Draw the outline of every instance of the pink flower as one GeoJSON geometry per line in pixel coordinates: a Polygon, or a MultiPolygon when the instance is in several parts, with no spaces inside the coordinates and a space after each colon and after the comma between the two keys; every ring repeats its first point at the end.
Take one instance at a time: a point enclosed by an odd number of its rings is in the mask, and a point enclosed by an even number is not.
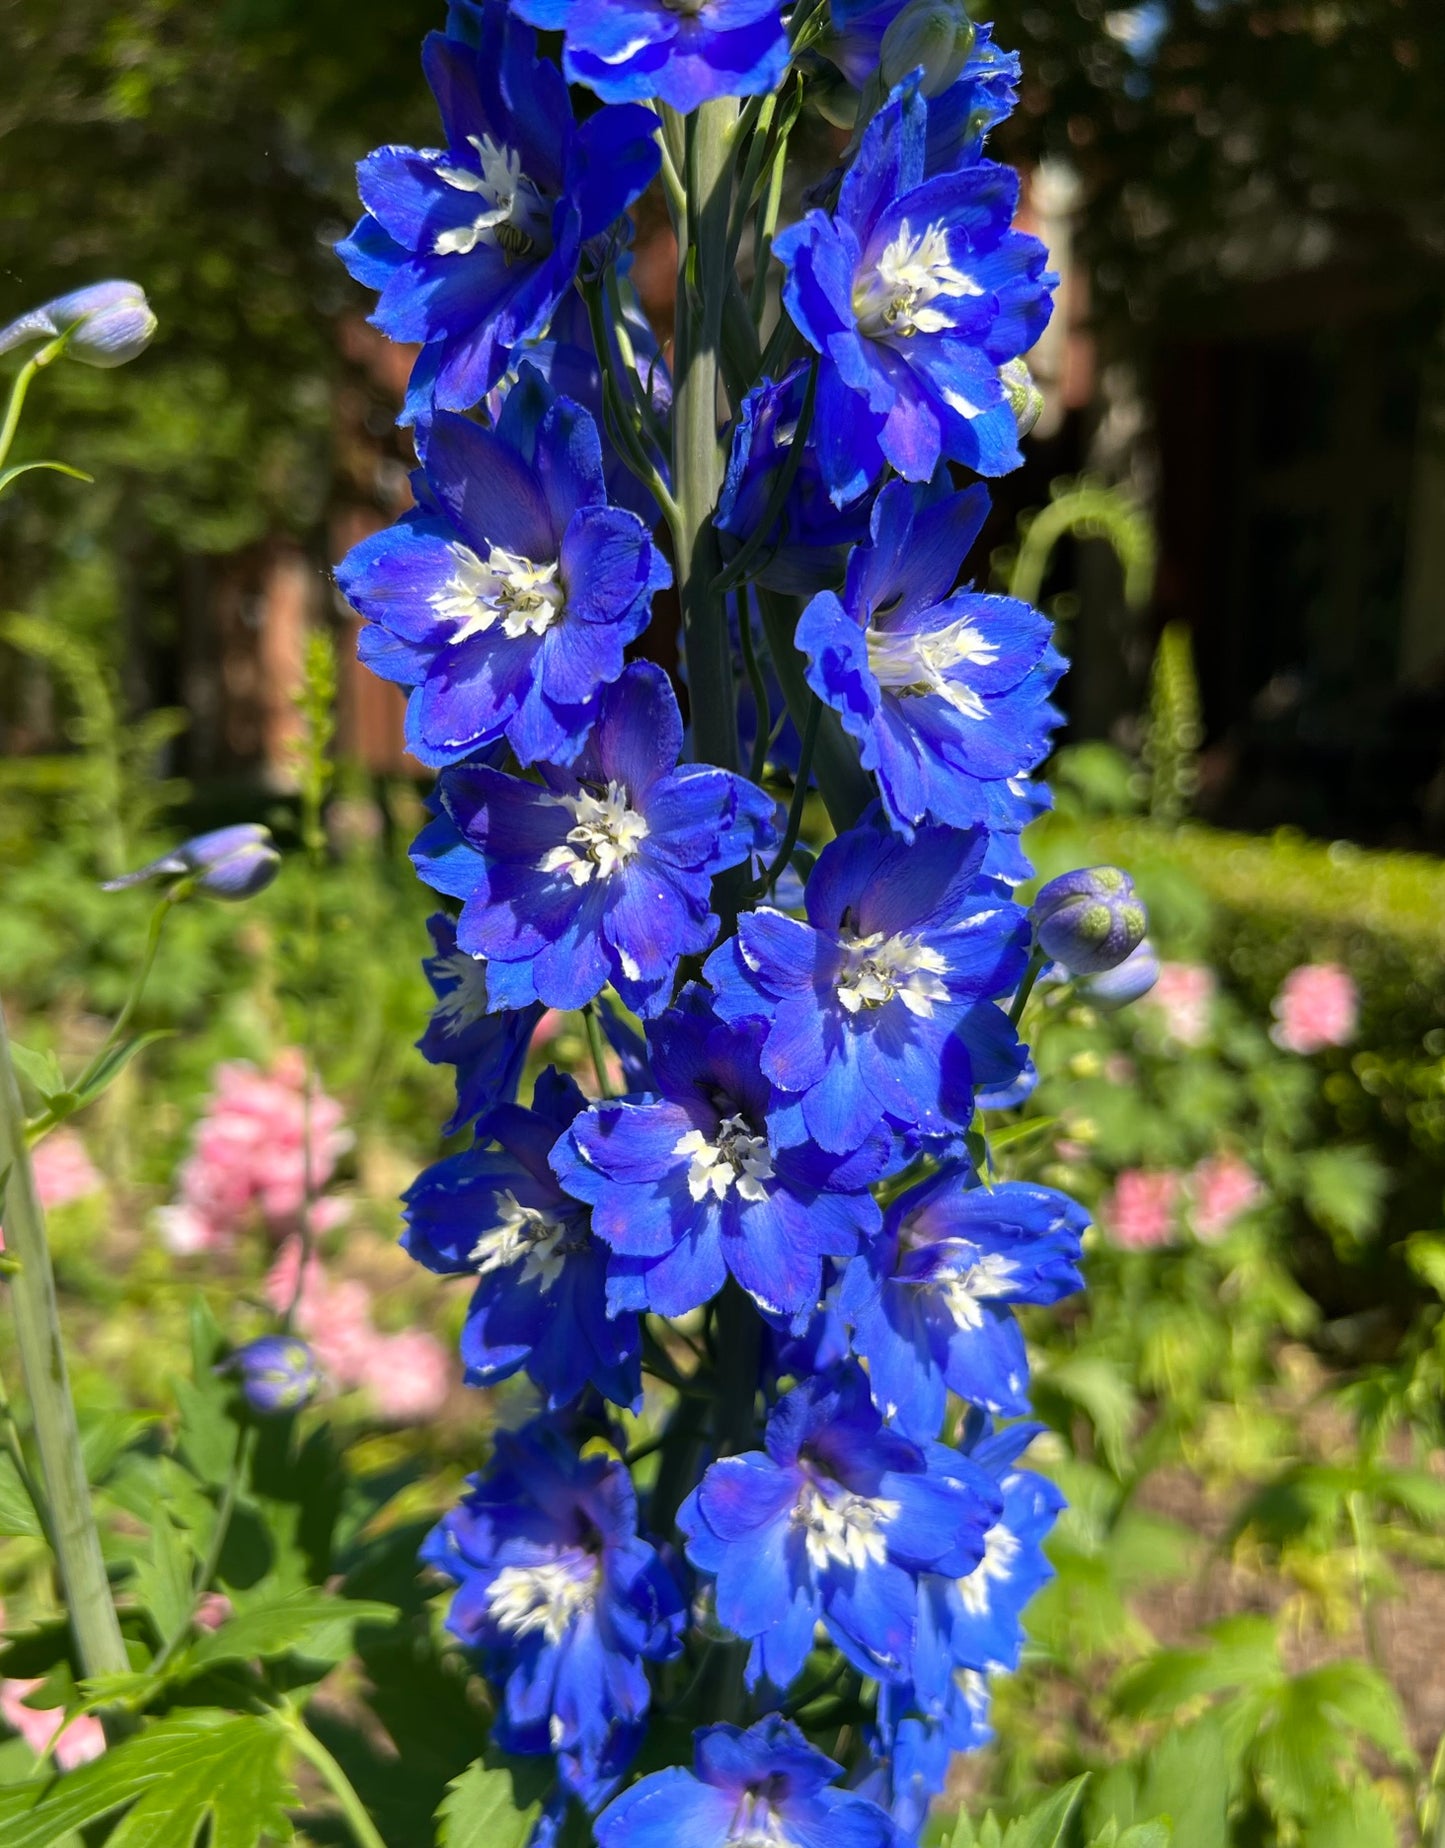
{"type": "Polygon", "coordinates": [[[1355,1033],[1358,1017],[1359,991],[1346,969],[1336,963],[1299,965],[1287,975],[1271,1005],[1277,1022],[1270,1035],[1281,1049],[1305,1055],[1348,1043],[1355,1033]]]}
{"type": "Polygon", "coordinates": [[[198,1602],[194,1620],[198,1627],[207,1631],[216,1631],[233,1616],[233,1604],[226,1594],[216,1591],[211,1591],[204,1594],[198,1602]]]}
{"type": "Polygon", "coordinates": [[[1205,965],[1165,962],[1160,965],[1159,980],[1140,1003],[1161,1010],[1169,1036],[1183,1046],[1196,1047],[1205,1043],[1209,1035],[1212,1004],[1218,988],[1214,972],[1205,965]]]}
{"type": "MultiPolygon", "coordinates": [[[[0,1680],[0,1718],[23,1738],[37,1756],[45,1752],[65,1721],[61,1708],[35,1709],[24,1704],[26,1696],[42,1685],[42,1678],[0,1680]]],[[[81,1715],[61,1732],[54,1756],[64,1771],[99,1757],[105,1751],[105,1738],[100,1722],[92,1715],[81,1715]]]]}
{"type": "Polygon", "coordinates": [[[1188,1178],[1189,1219],[1196,1236],[1203,1242],[1212,1243],[1223,1237],[1237,1220],[1265,1197],[1265,1188],[1253,1169],[1241,1158],[1226,1151],[1199,1161],[1188,1178]]]}
{"type": "MultiPolygon", "coordinates": [[[[366,1285],[355,1279],[330,1280],[319,1258],[313,1255],[307,1266],[305,1282],[296,1305],[294,1321],[297,1331],[307,1339],[324,1371],[338,1388],[348,1389],[363,1383],[371,1351],[379,1339],[372,1317],[373,1298],[366,1285]]],[[[285,1314],[295,1294],[301,1242],[293,1237],[283,1246],[265,1279],[266,1298],[278,1314],[285,1314]]]]}
{"type": "Polygon", "coordinates": [[[1181,1176],[1175,1171],[1150,1172],[1131,1168],[1119,1174],[1112,1189],[1100,1203],[1099,1220],[1114,1244],[1124,1249],[1139,1250],[1157,1248],[1171,1243],[1174,1232],[1174,1219],[1181,1192],[1181,1176]]]}
{"type": "MultiPolygon", "coordinates": [[[[313,1195],[325,1187],[352,1138],[343,1127],[341,1106],[316,1088],[307,1103],[304,1056],[292,1048],[279,1053],[269,1074],[242,1060],[218,1065],[207,1110],[193,1133],[191,1152],[179,1171],[179,1198],[159,1215],[160,1235],[170,1250],[182,1254],[213,1248],[230,1240],[255,1213],[274,1234],[294,1224],[306,1203],[308,1164],[313,1195]]],[[[347,1211],[343,1202],[314,1203],[314,1224],[333,1223],[347,1211]]]]}
{"type": "Polygon", "coordinates": [[[83,1143],[74,1130],[62,1126],[38,1143],[31,1154],[32,1168],[41,1204],[47,1209],[60,1207],[99,1191],[104,1182],[93,1165],[83,1143]]]}
{"type": "Polygon", "coordinates": [[[435,1416],[444,1405],[452,1383],[452,1370],[448,1355],[436,1338],[422,1331],[414,1330],[377,1338],[370,1350],[364,1380],[379,1415],[392,1423],[412,1423],[435,1416]]]}

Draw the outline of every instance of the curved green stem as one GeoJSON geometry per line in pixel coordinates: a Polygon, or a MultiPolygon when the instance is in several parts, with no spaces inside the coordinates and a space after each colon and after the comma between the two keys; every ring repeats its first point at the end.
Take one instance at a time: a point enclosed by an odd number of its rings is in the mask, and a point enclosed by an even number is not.
{"type": "Polygon", "coordinates": [[[326,1747],[306,1726],[300,1716],[283,1709],[279,1717],[297,1752],[312,1764],[337,1800],[359,1848],[387,1848],[344,1769],[326,1747]]]}
{"type": "Polygon", "coordinates": [[[37,351],[20,369],[13,384],[3,423],[0,427],[0,469],[4,466],[16,434],[29,388],[37,374],[63,352],[68,340],[68,333],[48,343],[37,351]]]}
{"type": "Polygon", "coordinates": [[[595,1001],[586,1004],[582,1010],[586,1035],[600,1096],[604,1099],[610,1099],[614,1094],[609,1081],[606,1064],[606,1047],[600,1019],[595,1001]]]}

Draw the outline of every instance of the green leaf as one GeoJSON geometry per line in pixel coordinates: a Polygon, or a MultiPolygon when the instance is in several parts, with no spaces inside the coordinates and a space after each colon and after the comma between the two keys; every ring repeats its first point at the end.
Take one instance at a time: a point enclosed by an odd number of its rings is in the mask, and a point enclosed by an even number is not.
{"type": "Polygon", "coordinates": [[[1364,1243],[1377,1231],[1382,1218],[1384,1198],[1391,1182],[1388,1172],[1366,1148],[1348,1146],[1317,1149],[1300,1158],[1303,1201],[1311,1218],[1331,1235],[1337,1247],[1354,1248],[1364,1243]]]}
{"type": "Polygon", "coordinates": [[[193,1604],[191,1548],[164,1510],[157,1510],[152,1523],[149,1554],[137,1560],[134,1575],[134,1586],[141,1603],[150,1615],[159,1640],[163,1642],[188,1624],[193,1604]]]}
{"type": "Polygon", "coordinates": [[[1173,1823],[1172,1848],[1226,1848],[1230,1839],[1227,1814],[1232,1778],[1224,1731],[1212,1713],[1188,1726],[1172,1726],[1149,1752],[1142,1767],[1138,1799],[1134,1812],[1169,1818],[1173,1823]]]}
{"type": "Polygon", "coordinates": [[[80,469],[53,459],[38,459],[12,465],[0,472],[0,494],[14,481],[29,472],[40,470],[55,472],[91,485],[95,477],[80,469]]]}
{"type": "Polygon", "coordinates": [[[91,1103],[111,1085],[136,1055],[155,1042],[175,1036],[174,1029],[156,1029],[121,1041],[105,1053],[94,1071],[86,1078],[74,1095],[75,1101],[70,1109],[77,1110],[91,1103]]]}
{"type": "Polygon", "coordinates": [[[280,1761],[284,1735],[271,1719],[203,1710],[168,1718],[119,1743],[100,1758],[60,1778],[36,1802],[25,1786],[3,1795],[16,1803],[12,1814],[0,1809],[6,1848],[54,1848],[72,1831],[127,1806],[135,1806],[108,1839],[108,1848],[191,1848],[207,1817],[212,1822],[208,1848],[256,1848],[264,1835],[283,1841],[292,1837],[286,1809],[296,1798],[280,1761]]]}
{"type": "Polygon", "coordinates": [[[1327,1804],[1312,1821],[1308,1836],[1309,1848],[1397,1848],[1399,1837],[1396,1824],[1387,1805],[1374,1786],[1361,1784],[1327,1804]]]}
{"type": "Polygon", "coordinates": [[[1010,1823],[1003,1837],[1003,1848],[1060,1848],[1069,1825],[1083,1798],[1088,1776],[1081,1776],[1051,1795],[1029,1814],[1010,1823]]]}
{"type": "Polygon", "coordinates": [[[6,1452],[0,1450],[0,1536],[13,1537],[39,1537],[43,1531],[13,1458],[6,1452]]]}
{"type": "Polygon", "coordinates": [[[1035,1117],[1012,1122],[986,1132],[986,1139],[991,1154],[995,1156],[1031,1138],[1042,1134],[1055,1126],[1058,1121],[1057,1117],[1035,1117]]]}
{"type": "Polygon", "coordinates": [[[1135,1718],[1167,1718],[1186,1703],[1229,1689],[1260,1684],[1279,1675],[1278,1646],[1271,1618],[1249,1615],[1227,1620],[1211,1628],[1212,1647],[1196,1650],[1163,1650],[1124,1674],[1114,1688],[1114,1700],[1121,1711],[1135,1718]]]}
{"type": "Polygon", "coordinates": [[[1117,1848],[1172,1848],[1174,1838],[1170,1824],[1161,1819],[1140,1824],[1130,1828],[1118,1839],[1117,1848]]]}
{"type": "Polygon", "coordinates": [[[439,1848],[527,1848],[546,1793],[553,1780],[551,1771],[528,1761],[512,1760],[491,1749],[448,1785],[447,1793],[437,1811],[439,1848]]]}
{"type": "Polygon", "coordinates": [[[1138,1400],[1128,1379],[1118,1366],[1101,1358],[1081,1356],[1071,1358],[1049,1368],[1039,1383],[1083,1411],[1093,1424],[1103,1456],[1117,1473],[1122,1473],[1126,1464],[1129,1437],[1138,1414],[1138,1400]]]}
{"type": "Polygon", "coordinates": [[[339,1660],[350,1651],[354,1628],[361,1623],[391,1624],[398,1616],[394,1606],[377,1602],[344,1599],[316,1590],[304,1590],[250,1605],[239,1611],[214,1631],[199,1639],[186,1654],[186,1666],[193,1670],[221,1663],[275,1658],[294,1653],[320,1660],[339,1660]]]}
{"type": "Polygon", "coordinates": [[[66,1082],[57,1057],[53,1052],[40,1053],[13,1042],[10,1049],[13,1062],[17,1070],[48,1106],[52,1098],[66,1092],[66,1082]]]}

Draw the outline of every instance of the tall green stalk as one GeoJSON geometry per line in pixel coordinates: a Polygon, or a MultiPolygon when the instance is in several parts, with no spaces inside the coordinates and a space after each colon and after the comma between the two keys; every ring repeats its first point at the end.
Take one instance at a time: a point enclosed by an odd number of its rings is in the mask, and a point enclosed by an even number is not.
{"type": "Polygon", "coordinates": [[[3,1016],[0,1008],[0,1174],[6,1174],[4,1216],[7,1253],[19,1266],[10,1279],[20,1358],[40,1456],[50,1530],[81,1667],[87,1678],[127,1672],[129,1665],[105,1569],[86,1476],[60,1330],[55,1286],[42,1211],[27,1153],[23,1107],[3,1016]]]}

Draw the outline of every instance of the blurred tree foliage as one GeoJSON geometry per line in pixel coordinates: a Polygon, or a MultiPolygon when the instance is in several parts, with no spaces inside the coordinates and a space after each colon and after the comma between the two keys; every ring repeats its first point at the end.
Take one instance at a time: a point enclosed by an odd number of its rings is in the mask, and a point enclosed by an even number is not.
{"type": "Polygon", "coordinates": [[[1065,157],[1085,179],[1085,212],[1079,245],[1092,270],[1094,313],[1116,347],[1150,319],[1202,321],[1239,280],[1343,264],[1410,288],[1438,286],[1445,269],[1445,48],[1439,0],[1147,0],[1113,7],[1104,0],[990,0],[998,41],[1021,51],[1025,75],[1023,106],[998,137],[997,150],[1011,158],[1065,157]]]}

